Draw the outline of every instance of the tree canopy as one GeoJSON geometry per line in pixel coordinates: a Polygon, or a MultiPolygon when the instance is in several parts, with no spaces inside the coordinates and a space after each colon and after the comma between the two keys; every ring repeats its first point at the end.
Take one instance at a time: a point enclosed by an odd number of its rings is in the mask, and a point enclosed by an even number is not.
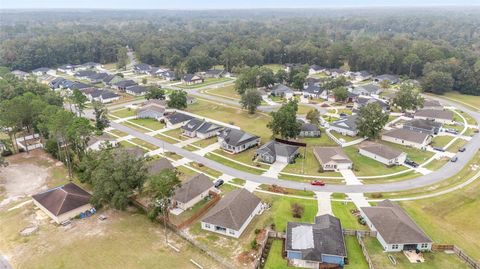
{"type": "Polygon", "coordinates": [[[370,139],[375,139],[379,137],[381,132],[388,121],[389,114],[383,111],[381,107],[378,103],[370,103],[359,109],[356,125],[359,131],[359,136],[366,137],[370,139]]]}
{"type": "Polygon", "coordinates": [[[279,136],[284,139],[296,138],[300,133],[301,123],[297,120],[296,115],[298,109],[298,105],[296,101],[290,101],[287,103],[282,105],[277,112],[271,112],[272,119],[266,126],[272,130],[272,136],[279,136]]]}

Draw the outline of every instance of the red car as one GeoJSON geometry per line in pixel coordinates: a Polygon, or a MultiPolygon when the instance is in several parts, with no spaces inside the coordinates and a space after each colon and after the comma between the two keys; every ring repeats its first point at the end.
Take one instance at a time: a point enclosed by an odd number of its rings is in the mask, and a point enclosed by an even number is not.
{"type": "Polygon", "coordinates": [[[311,185],[320,186],[325,186],[325,182],[321,180],[315,180],[311,182],[311,185]]]}

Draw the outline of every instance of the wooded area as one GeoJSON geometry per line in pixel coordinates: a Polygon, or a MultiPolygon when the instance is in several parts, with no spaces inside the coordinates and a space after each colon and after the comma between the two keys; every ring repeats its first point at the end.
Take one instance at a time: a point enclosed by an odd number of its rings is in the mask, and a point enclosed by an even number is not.
{"type": "Polygon", "coordinates": [[[400,9],[377,9],[370,10],[284,10],[206,11],[53,11],[24,12],[3,11],[0,32],[0,65],[25,71],[44,66],[53,67],[68,63],[77,64],[89,61],[104,63],[116,61],[118,49],[127,45],[132,47],[141,61],[149,64],[167,66],[180,73],[191,73],[208,69],[215,65],[223,65],[229,71],[236,71],[246,66],[292,63],[313,64],[328,67],[344,67],[353,71],[366,70],[376,74],[391,73],[420,79],[425,90],[438,93],[455,90],[468,94],[480,95],[480,63],[479,58],[480,30],[480,8],[442,10],[434,8],[400,9]]]}

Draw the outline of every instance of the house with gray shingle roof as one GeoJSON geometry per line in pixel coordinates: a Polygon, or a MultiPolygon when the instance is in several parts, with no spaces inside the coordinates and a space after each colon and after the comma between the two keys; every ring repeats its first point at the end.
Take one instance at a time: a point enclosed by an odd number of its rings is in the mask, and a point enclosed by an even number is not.
{"type": "Polygon", "coordinates": [[[289,87],[282,84],[278,84],[274,86],[273,86],[270,91],[271,95],[281,97],[288,99],[292,98],[294,94],[294,90],[289,87]]]}
{"type": "Polygon", "coordinates": [[[328,97],[327,91],[321,88],[320,86],[312,84],[310,84],[305,88],[304,88],[302,93],[304,97],[313,98],[317,99],[320,98],[327,99],[328,97]]]}
{"type": "Polygon", "coordinates": [[[197,118],[193,118],[180,128],[182,128],[182,135],[193,138],[194,137],[198,137],[204,139],[212,137],[216,135],[223,127],[220,126],[197,118]]]}
{"type": "Polygon", "coordinates": [[[192,207],[196,204],[210,195],[210,192],[216,192],[213,182],[203,173],[199,173],[191,177],[180,186],[175,192],[172,198],[172,206],[184,210],[186,210],[192,207]]]}
{"type": "Polygon", "coordinates": [[[175,168],[169,160],[165,158],[159,158],[161,159],[157,159],[149,163],[147,167],[148,168],[148,172],[150,175],[154,175],[159,173],[165,170],[169,169],[174,170],[175,168]]]}
{"type": "Polygon", "coordinates": [[[378,203],[377,206],[361,208],[362,215],[370,229],[377,232],[377,239],[386,252],[398,252],[408,250],[430,251],[432,246],[432,241],[401,207],[389,200],[385,200],[378,203]]]}
{"type": "Polygon", "coordinates": [[[256,157],[260,159],[263,162],[267,163],[272,164],[277,161],[284,163],[293,163],[298,155],[299,153],[299,146],[290,145],[282,143],[272,140],[262,146],[256,150],[256,157]]]}
{"type": "Polygon", "coordinates": [[[166,103],[164,104],[153,102],[147,102],[147,103],[141,106],[137,111],[137,118],[147,118],[154,119],[158,121],[159,121],[165,118],[164,117],[166,109],[166,103]]]}
{"type": "Polygon", "coordinates": [[[377,82],[381,82],[386,80],[387,81],[391,84],[396,84],[400,82],[399,76],[395,75],[385,74],[381,75],[380,75],[373,78],[373,80],[377,82]]]}
{"type": "Polygon", "coordinates": [[[184,125],[189,121],[195,117],[186,114],[177,112],[174,112],[165,116],[164,120],[166,124],[166,127],[174,129],[180,127],[184,125]]]}
{"type": "Polygon", "coordinates": [[[380,93],[380,88],[378,85],[371,83],[369,84],[361,85],[353,88],[349,91],[358,95],[362,95],[366,96],[377,95],[380,93]]]}
{"type": "Polygon", "coordinates": [[[332,131],[334,131],[343,135],[355,137],[358,133],[357,124],[356,122],[358,117],[357,115],[351,115],[344,118],[331,123],[329,129],[332,131]]]}
{"type": "Polygon", "coordinates": [[[432,120],[438,122],[445,124],[454,124],[454,112],[450,110],[430,109],[423,109],[415,112],[414,117],[416,119],[432,120]]]}
{"type": "Polygon", "coordinates": [[[184,84],[189,85],[199,84],[204,82],[204,78],[199,75],[191,74],[187,74],[183,76],[182,79],[181,79],[184,84]]]}
{"type": "Polygon", "coordinates": [[[207,213],[202,219],[201,224],[202,229],[213,232],[236,238],[240,237],[243,232],[255,216],[260,213],[262,206],[261,200],[256,196],[245,189],[238,189],[228,193],[211,209],[207,213]]]}
{"type": "Polygon", "coordinates": [[[359,154],[370,158],[380,162],[388,166],[398,165],[402,165],[405,161],[407,157],[407,154],[401,151],[383,144],[377,143],[367,142],[363,142],[359,147],[359,154]]]}
{"type": "Polygon", "coordinates": [[[319,137],[321,136],[321,132],[319,127],[317,126],[319,125],[309,123],[299,120],[299,123],[300,121],[302,125],[301,125],[299,137],[319,137]]]}
{"type": "Polygon", "coordinates": [[[234,154],[239,153],[248,149],[256,146],[260,144],[260,137],[250,134],[240,130],[229,128],[227,128],[219,132],[218,139],[219,147],[227,152],[234,154]]]}
{"type": "Polygon", "coordinates": [[[381,138],[382,140],[398,144],[417,148],[421,149],[425,149],[430,144],[433,136],[427,133],[422,133],[414,131],[407,129],[393,129],[383,134],[381,138]]]}
{"type": "Polygon", "coordinates": [[[407,122],[403,124],[403,128],[422,133],[426,133],[432,135],[437,135],[442,127],[442,123],[433,121],[432,120],[418,119],[414,119],[412,120],[407,122]]]}
{"type": "Polygon", "coordinates": [[[285,249],[289,263],[296,267],[307,268],[341,268],[345,265],[345,261],[347,254],[342,227],[339,219],[329,214],[325,214],[315,217],[315,224],[294,222],[288,222],[287,226],[285,244],[285,249]]]}
{"type": "Polygon", "coordinates": [[[314,155],[318,161],[324,171],[336,171],[349,169],[353,169],[353,163],[343,151],[341,147],[314,147],[313,151],[314,155]]]}

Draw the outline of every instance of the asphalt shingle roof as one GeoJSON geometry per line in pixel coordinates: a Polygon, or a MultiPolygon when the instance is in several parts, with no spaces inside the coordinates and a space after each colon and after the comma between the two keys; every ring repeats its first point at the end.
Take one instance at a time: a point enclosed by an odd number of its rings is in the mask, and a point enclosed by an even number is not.
{"type": "Polygon", "coordinates": [[[58,216],[85,205],[89,203],[91,196],[90,194],[72,182],[67,184],[32,196],[32,198],[35,200],[55,216],[58,216]]]}

